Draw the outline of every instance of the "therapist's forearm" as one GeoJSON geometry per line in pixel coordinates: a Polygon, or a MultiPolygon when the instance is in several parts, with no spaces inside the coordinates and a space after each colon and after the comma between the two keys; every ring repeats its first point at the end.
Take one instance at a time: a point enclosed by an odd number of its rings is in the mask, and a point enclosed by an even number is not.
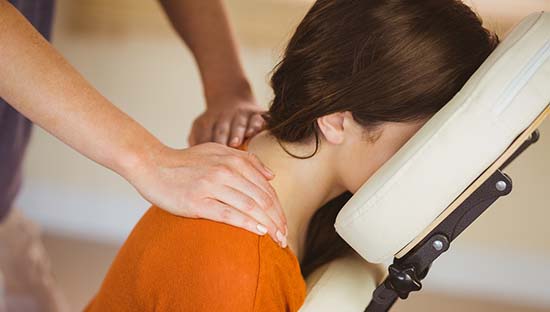
{"type": "Polygon", "coordinates": [[[204,1],[190,0],[160,0],[172,24],[193,54],[199,67],[203,84],[207,104],[218,102],[209,100],[228,95],[241,95],[245,97],[250,97],[252,93],[240,61],[238,51],[222,0],[208,0],[204,1]]]}
{"type": "Polygon", "coordinates": [[[4,0],[0,0],[0,96],[25,116],[84,155],[100,164],[113,170],[124,176],[127,170],[141,161],[144,156],[161,148],[162,144],[135,121],[114,106],[88,83],[28,22],[17,10],[4,0]]]}

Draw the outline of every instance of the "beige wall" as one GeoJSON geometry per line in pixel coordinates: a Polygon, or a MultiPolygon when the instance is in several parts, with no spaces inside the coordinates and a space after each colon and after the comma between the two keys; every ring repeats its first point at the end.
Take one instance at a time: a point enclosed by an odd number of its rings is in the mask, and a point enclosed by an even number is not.
{"type": "MultiPolygon", "coordinates": [[[[176,147],[184,147],[191,120],[204,108],[200,82],[191,56],[174,35],[155,1],[60,0],[54,36],[54,44],[99,90],[165,142],[176,147]]],[[[26,164],[27,183],[19,204],[29,213],[51,230],[109,239],[121,239],[147,205],[122,179],[83,158],[40,130],[36,130],[26,164]]],[[[550,255],[550,205],[546,195],[550,188],[550,120],[541,127],[542,139],[513,164],[508,171],[514,181],[514,192],[507,198],[501,200],[465,233],[456,245],[506,249],[516,252],[550,255]]],[[[239,39],[243,44],[244,63],[258,97],[264,103],[268,103],[271,93],[266,81],[284,43],[311,1],[271,0],[236,0],[227,2],[239,39]]],[[[543,9],[550,10],[550,0],[473,0],[475,6],[484,16],[487,24],[502,34],[516,21],[530,12],[543,9]]]]}
{"type": "Polygon", "coordinates": [[[550,200],[547,196],[550,188],[550,120],[546,120],[540,128],[541,140],[531,147],[504,171],[511,176],[513,183],[513,192],[508,196],[500,199],[477,221],[468,229],[456,243],[460,245],[472,244],[489,248],[508,249],[514,252],[526,252],[543,254],[550,257],[550,200]]]}

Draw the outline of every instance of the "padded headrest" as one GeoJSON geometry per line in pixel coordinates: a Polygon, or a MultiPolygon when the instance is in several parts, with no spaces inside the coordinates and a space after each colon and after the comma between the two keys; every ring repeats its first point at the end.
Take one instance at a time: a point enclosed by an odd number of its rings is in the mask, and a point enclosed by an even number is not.
{"type": "Polygon", "coordinates": [[[336,220],[335,227],[340,236],[368,261],[378,263],[388,260],[419,235],[493,162],[499,157],[520,133],[528,127],[550,102],[550,13],[541,12],[528,16],[510,33],[451,101],[428,121],[411,139],[360,188],[342,209],[336,220]]]}

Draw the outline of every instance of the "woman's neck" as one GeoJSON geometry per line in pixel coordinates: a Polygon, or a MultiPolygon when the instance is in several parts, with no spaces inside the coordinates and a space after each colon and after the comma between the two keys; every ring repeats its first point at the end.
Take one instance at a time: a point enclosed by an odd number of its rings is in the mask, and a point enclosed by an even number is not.
{"type": "MultiPolygon", "coordinates": [[[[285,152],[276,139],[265,131],[251,139],[248,145],[248,151],[253,153],[269,168],[276,174],[271,183],[277,194],[288,222],[288,245],[301,261],[302,257],[303,246],[309,221],[318,208],[333,198],[345,191],[343,188],[339,187],[331,165],[334,161],[329,153],[318,152],[313,157],[306,159],[299,159],[291,156],[285,152]]],[[[309,144],[299,145],[295,144],[291,145],[284,144],[286,148],[296,155],[308,155],[312,153],[314,148],[309,144]]]]}

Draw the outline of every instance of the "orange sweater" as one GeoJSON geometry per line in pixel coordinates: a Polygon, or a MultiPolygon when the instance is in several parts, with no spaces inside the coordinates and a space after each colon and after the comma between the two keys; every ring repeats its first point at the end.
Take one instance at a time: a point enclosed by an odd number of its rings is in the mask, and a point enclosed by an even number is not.
{"type": "Polygon", "coordinates": [[[174,216],[156,207],[151,207],[137,224],[117,255],[98,293],[85,310],[90,312],[99,311],[232,311],[297,311],[305,300],[305,283],[302,277],[297,259],[290,249],[282,249],[268,236],[260,236],[232,226],[202,219],[191,219],[174,216]]]}

